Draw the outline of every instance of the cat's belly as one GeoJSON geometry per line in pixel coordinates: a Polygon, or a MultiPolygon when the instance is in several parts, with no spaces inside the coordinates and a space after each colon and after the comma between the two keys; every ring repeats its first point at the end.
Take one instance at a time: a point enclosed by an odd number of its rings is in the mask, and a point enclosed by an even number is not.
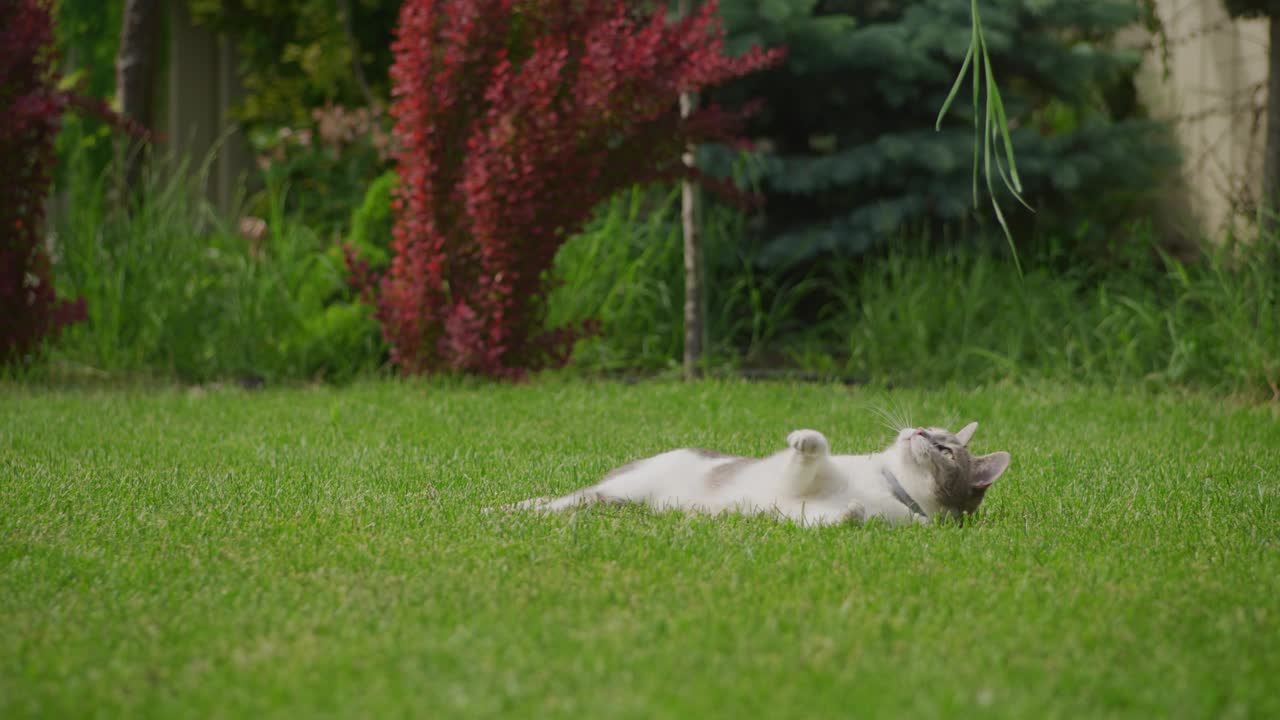
{"type": "MultiPolygon", "coordinates": [[[[789,456],[777,456],[763,459],[736,458],[703,460],[694,478],[685,477],[663,484],[663,489],[644,498],[656,510],[678,509],[714,514],[727,512],[752,515],[759,514],[787,518],[802,524],[829,524],[843,518],[848,509],[848,495],[844,481],[832,473],[819,492],[798,496],[793,493],[787,478],[789,456]]],[[[689,470],[689,465],[683,465],[682,470],[689,470]]]]}

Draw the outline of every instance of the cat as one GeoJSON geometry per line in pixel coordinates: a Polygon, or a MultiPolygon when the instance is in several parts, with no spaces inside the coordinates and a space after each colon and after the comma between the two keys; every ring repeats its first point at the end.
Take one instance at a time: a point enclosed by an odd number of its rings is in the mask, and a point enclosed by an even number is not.
{"type": "Polygon", "coordinates": [[[736,456],[698,449],[674,450],[625,465],[610,472],[601,482],[558,498],[532,498],[505,508],[561,511],[593,503],[644,503],[657,510],[677,509],[706,513],[770,514],[808,526],[864,522],[877,517],[892,524],[927,523],[936,519],[962,517],[976,512],[990,486],[1009,468],[1010,454],[1002,451],[976,457],[966,448],[978,426],[975,421],[954,434],[942,428],[902,428],[894,442],[881,452],[865,455],[831,455],[828,439],[817,430],[794,430],[787,438],[788,449],[762,459],[736,456]]]}

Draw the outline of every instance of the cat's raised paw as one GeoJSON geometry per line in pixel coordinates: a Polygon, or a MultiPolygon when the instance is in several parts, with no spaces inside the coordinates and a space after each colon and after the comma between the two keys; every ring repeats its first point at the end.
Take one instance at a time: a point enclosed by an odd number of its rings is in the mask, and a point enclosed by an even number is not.
{"type": "Polygon", "coordinates": [[[808,429],[801,429],[792,432],[787,439],[788,446],[800,453],[807,456],[822,456],[829,453],[829,443],[823,434],[817,431],[808,429]]]}

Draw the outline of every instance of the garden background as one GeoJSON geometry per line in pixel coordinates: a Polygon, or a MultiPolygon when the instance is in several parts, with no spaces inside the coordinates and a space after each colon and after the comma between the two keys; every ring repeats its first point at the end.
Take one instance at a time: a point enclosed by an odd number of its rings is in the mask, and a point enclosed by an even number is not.
{"type": "MultiPolygon", "coordinates": [[[[1031,376],[1186,385],[1269,397],[1277,382],[1272,241],[1256,232],[1262,190],[1266,73],[1248,63],[1252,26],[1231,22],[1224,6],[1114,2],[993,3],[985,12],[985,39],[1006,112],[1027,210],[995,179],[1011,238],[996,224],[986,187],[973,188],[974,113],[965,90],[936,130],[934,121],[970,43],[969,2],[858,3],[832,9],[809,2],[729,3],[716,11],[726,30],[724,53],[740,56],[750,45],[787,49],[784,61],[708,90],[704,101],[732,113],[755,106],[733,143],[702,142],[696,158],[704,176],[736,185],[739,197],[702,191],[697,212],[703,290],[700,369],[721,373],[798,371],[808,376],[879,382],[976,382],[1031,376]]],[[[399,173],[431,168],[444,179],[474,173],[421,149],[397,156],[391,81],[397,3],[309,0],[279,4],[176,3],[153,20],[142,123],[155,130],[141,174],[122,180],[121,167],[137,146],[94,115],[69,113],[57,138],[47,233],[52,283],[66,300],[84,299],[85,321],[68,325],[57,343],[26,345],[10,366],[27,373],[165,377],[183,381],[335,381],[419,366],[504,375],[563,362],[584,373],[652,374],[679,368],[685,343],[681,197],[666,168],[600,146],[592,163],[615,171],[594,193],[582,193],[584,170],[535,158],[538,192],[487,232],[526,236],[501,264],[452,278],[471,288],[474,273],[520,278],[501,325],[482,329],[557,345],[543,353],[511,347],[492,368],[439,346],[400,363],[393,352],[457,310],[422,288],[406,294],[352,290],[352,260],[372,277],[389,270],[400,252],[393,231],[399,173]],[[421,306],[391,318],[393,303],[421,306]]],[[[125,4],[67,1],[56,4],[59,83],[89,98],[117,102],[115,65],[125,4]]],[[[459,219],[450,243],[467,243],[478,231],[475,216],[459,219]]],[[[475,190],[465,190],[406,216],[476,200],[475,190]]],[[[473,92],[462,85],[415,89],[423,95],[473,92]]],[[[491,316],[483,298],[470,299],[467,313],[491,316]]],[[[511,176],[490,190],[515,193],[521,178],[511,176]]],[[[559,108],[584,118],[599,107],[559,108]]]]}

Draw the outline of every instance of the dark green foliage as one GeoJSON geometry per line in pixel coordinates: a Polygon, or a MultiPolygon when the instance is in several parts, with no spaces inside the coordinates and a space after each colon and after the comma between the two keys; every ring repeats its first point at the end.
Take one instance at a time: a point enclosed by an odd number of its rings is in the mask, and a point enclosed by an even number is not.
{"type": "MultiPolygon", "coordinates": [[[[737,47],[753,42],[790,47],[786,65],[736,84],[715,98],[731,104],[759,96],[767,102],[752,131],[760,142],[760,183],[768,198],[763,263],[783,265],[827,255],[859,255],[896,237],[900,230],[960,226],[981,232],[988,218],[974,209],[973,164],[975,160],[971,94],[966,85],[939,133],[932,125],[967,50],[970,33],[969,0],[819,3],[815,0],[726,0],[721,9],[737,47]]],[[[1067,234],[1089,242],[1108,228],[1133,218],[1158,174],[1176,158],[1159,125],[1140,117],[1129,91],[1139,55],[1109,47],[1114,33],[1143,19],[1142,3],[1113,0],[983,0],[982,19],[993,68],[1004,97],[1027,200],[1038,213],[1013,208],[1013,199],[998,189],[1018,239],[1067,234]],[[1094,230],[1078,232],[1084,222],[1094,230]]],[[[727,166],[735,151],[708,147],[701,158],[713,172],[727,166]]]]}
{"type": "Polygon", "coordinates": [[[121,29],[124,2],[104,2],[100,0],[59,0],[55,7],[55,33],[60,52],[68,68],[68,73],[78,85],[78,89],[94,97],[107,97],[115,90],[115,63],[121,29]]]}
{"type": "MultiPolygon", "coordinates": [[[[377,0],[187,0],[195,22],[235,38],[245,95],[233,111],[248,132],[249,141],[272,181],[288,185],[287,210],[327,235],[340,230],[369,183],[388,167],[386,152],[390,122],[383,111],[389,98],[388,74],[391,36],[400,3],[377,0]]],[[[261,214],[265,196],[254,195],[250,210],[261,214]]]]}
{"type": "MultiPolygon", "coordinates": [[[[341,106],[328,105],[311,110],[311,121],[300,127],[261,128],[250,134],[251,143],[259,150],[266,184],[287,188],[286,211],[299,216],[314,229],[325,234],[340,232],[370,186],[388,166],[387,149],[390,143],[387,116],[362,108],[351,109],[341,106]]],[[[263,192],[251,197],[250,211],[261,215],[270,200],[269,193],[263,192]]]]}
{"type": "MultiPolygon", "coordinates": [[[[123,2],[105,2],[101,0],[59,0],[55,6],[55,37],[67,82],[72,83],[78,92],[92,98],[111,99],[115,92],[115,63],[122,23],[123,2]]],[[[63,125],[57,141],[57,154],[61,161],[55,171],[56,185],[66,183],[66,159],[74,155],[82,159],[88,159],[96,170],[104,169],[112,158],[114,145],[111,128],[99,118],[83,113],[68,113],[63,118],[63,125]]]]}
{"type": "Polygon", "coordinates": [[[236,37],[247,96],[238,113],[250,124],[299,125],[309,121],[309,110],[329,102],[350,106],[364,106],[387,99],[391,35],[400,3],[383,0],[186,0],[196,21],[236,37]]]}
{"type": "Polygon", "coordinates": [[[1280,0],[1223,0],[1223,3],[1231,17],[1280,17],[1280,0]]]}

